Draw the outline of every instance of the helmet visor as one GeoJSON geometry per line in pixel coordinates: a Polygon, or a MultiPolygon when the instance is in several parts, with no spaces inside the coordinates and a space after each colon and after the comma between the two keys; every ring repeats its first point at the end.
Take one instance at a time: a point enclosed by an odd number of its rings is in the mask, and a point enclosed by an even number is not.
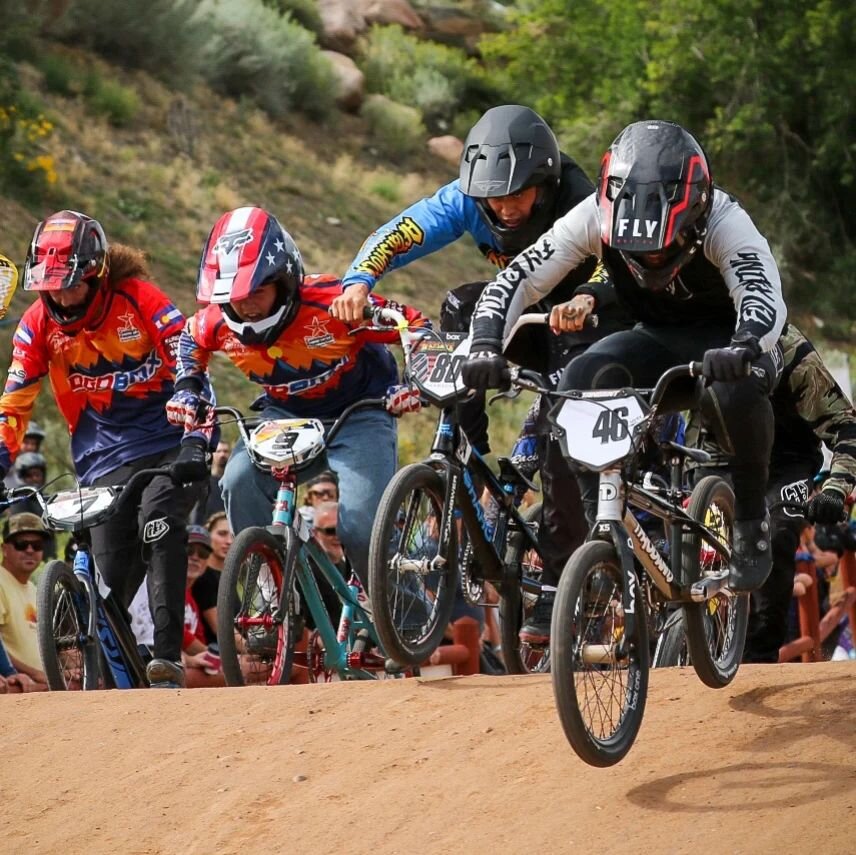
{"type": "Polygon", "coordinates": [[[28,265],[23,289],[33,291],[56,291],[74,287],[83,277],[83,268],[79,265],[76,257],[67,254],[51,251],[45,255],[39,263],[28,265]]]}

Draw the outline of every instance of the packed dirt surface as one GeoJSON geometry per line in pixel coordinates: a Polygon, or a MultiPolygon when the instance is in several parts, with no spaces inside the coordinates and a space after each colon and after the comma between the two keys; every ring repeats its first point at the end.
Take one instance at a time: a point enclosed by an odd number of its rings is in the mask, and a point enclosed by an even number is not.
{"type": "Polygon", "coordinates": [[[557,721],[549,677],[478,677],[246,689],[77,693],[1,697],[0,850],[9,853],[406,853],[761,853],[851,853],[856,850],[856,670],[851,663],[743,667],[732,686],[718,692],[704,687],[689,668],[653,671],[646,715],[638,741],[623,762],[608,770],[586,767],[572,751],[557,721]]]}

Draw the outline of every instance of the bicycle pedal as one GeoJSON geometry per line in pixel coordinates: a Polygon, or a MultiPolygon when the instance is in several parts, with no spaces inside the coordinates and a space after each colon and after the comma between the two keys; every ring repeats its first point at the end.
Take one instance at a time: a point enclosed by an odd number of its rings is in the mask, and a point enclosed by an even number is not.
{"type": "Polygon", "coordinates": [[[717,573],[706,577],[692,584],[690,590],[690,597],[693,602],[705,602],[718,594],[727,587],[730,571],[729,567],[717,573]]]}

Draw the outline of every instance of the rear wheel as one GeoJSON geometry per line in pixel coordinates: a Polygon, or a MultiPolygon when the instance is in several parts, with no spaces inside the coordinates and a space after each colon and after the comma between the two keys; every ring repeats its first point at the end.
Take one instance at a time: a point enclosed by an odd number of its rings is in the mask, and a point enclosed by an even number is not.
{"type": "Polygon", "coordinates": [[[638,638],[634,644],[625,636],[625,613],[622,604],[624,577],[613,544],[592,541],[575,551],[562,573],[553,610],[551,637],[551,673],[555,699],[564,732],[574,750],[586,763],[601,767],[613,765],[624,757],[634,742],[643,718],[648,682],[648,657],[647,624],[641,597],[636,597],[638,638]]]}
{"type": "Polygon", "coordinates": [[[286,573],[283,563],[280,541],[263,528],[248,528],[239,533],[228,551],[219,583],[217,607],[217,636],[223,671],[228,686],[253,684],[284,684],[290,681],[294,657],[297,617],[293,569],[286,573]],[[289,596],[282,598],[283,589],[289,592],[289,596]]]}
{"type": "Polygon", "coordinates": [[[372,605],[372,617],[386,656],[403,665],[420,665],[432,654],[439,644],[450,620],[455,600],[457,571],[456,528],[452,520],[446,563],[437,563],[440,529],[445,499],[444,479],[432,468],[424,464],[413,464],[400,469],[384,492],[374,523],[369,554],[369,594],[372,605]]]}
{"type": "Polygon", "coordinates": [[[99,686],[99,654],[97,641],[88,638],[88,607],[85,589],[69,567],[64,562],[56,560],[47,564],[39,581],[37,597],[38,639],[41,658],[49,687],[52,691],[94,689],[99,686]]]}
{"type": "MultiPolygon", "coordinates": [[[[711,688],[721,688],[729,684],[736,674],[741,661],[747,628],[749,608],[749,595],[734,595],[729,592],[719,594],[703,603],[687,603],[683,605],[688,655],[699,678],[711,688]]],[[[734,524],[734,495],[728,483],[717,476],[708,476],[699,481],[691,495],[687,514],[701,522],[724,544],[731,544],[734,524]]],[[[727,560],[699,535],[685,535],[683,550],[684,582],[691,584],[707,575],[727,572],[727,560]]]]}
{"type": "MultiPolygon", "coordinates": [[[[529,546],[529,540],[520,532],[513,532],[508,539],[505,563],[510,579],[502,587],[499,609],[502,656],[506,669],[511,674],[542,673],[547,671],[549,666],[549,648],[545,645],[535,646],[522,642],[519,637],[519,631],[530,614],[538,598],[538,593],[522,588],[521,583],[524,578],[540,583],[542,564],[539,553],[529,546]]],[[[528,508],[522,515],[524,520],[536,533],[541,511],[541,502],[528,508]]]]}
{"type": "Polygon", "coordinates": [[[691,664],[687,643],[683,610],[678,608],[670,617],[657,641],[653,662],[653,667],[684,667],[691,664]]]}

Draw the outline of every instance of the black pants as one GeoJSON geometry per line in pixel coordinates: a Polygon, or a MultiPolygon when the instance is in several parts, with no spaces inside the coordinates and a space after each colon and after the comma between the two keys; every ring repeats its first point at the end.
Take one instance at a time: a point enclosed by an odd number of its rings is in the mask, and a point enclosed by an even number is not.
{"type": "MultiPolygon", "coordinates": [[[[138,498],[122,505],[119,512],[91,532],[93,555],[106,582],[122,608],[126,610],[143,580],[147,579],[148,595],[154,626],[154,657],[180,661],[183,636],[185,592],[187,575],[186,532],[187,517],[201,490],[198,484],[183,488],[175,485],[168,476],[156,476],[142,491],[138,498]]],[[[142,469],[159,467],[173,460],[179,452],[177,448],[129,463],[96,480],[95,486],[125,485],[133,474],[142,469]]]]}
{"type": "Polygon", "coordinates": [[[789,616],[792,602],[794,578],[796,567],[795,556],[802,528],[806,525],[804,518],[795,511],[775,507],[776,503],[784,501],[803,502],[808,498],[813,460],[773,472],[768,486],[767,499],[771,512],[773,569],[763,586],[751,595],[751,608],[743,661],[753,663],[778,663],[779,649],[788,640],[789,616]]]}
{"type": "MultiPolygon", "coordinates": [[[[592,345],[587,351],[571,361],[565,370],[559,388],[588,390],[627,387],[652,388],[664,371],[673,366],[702,359],[705,350],[728,345],[733,331],[729,325],[700,324],[694,326],[670,327],[652,327],[640,324],[633,329],[612,334],[592,345]]],[[[774,423],[772,407],[769,397],[777,382],[776,363],[767,353],[756,362],[752,375],[733,383],[712,383],[710,399],[713,403],[707,418],[721,447],[732,456],[731,468],[736,500],[736,518],[755,519],[763,517],[774,423]]],[[[598,477],[596,473],[584,472],[578,477],[587,512],[592,518],[596,510],[598,477]]]]}

